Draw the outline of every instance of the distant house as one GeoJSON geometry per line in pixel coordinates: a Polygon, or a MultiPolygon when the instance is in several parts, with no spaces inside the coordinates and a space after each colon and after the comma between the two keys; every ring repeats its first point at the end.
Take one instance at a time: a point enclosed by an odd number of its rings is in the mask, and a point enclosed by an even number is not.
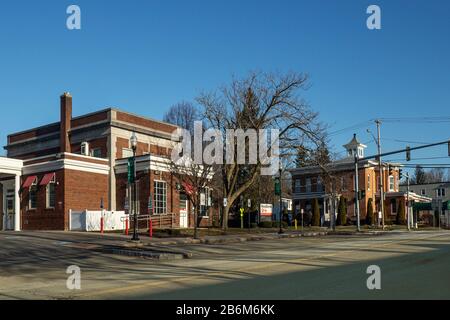
{"type": "MultiPolygon", "coordinates": [[[[378,161],[374,160],[359,161],[358,168],[359,188],[361,195],[359,202],[361,220],[365,220],[368,208],[369,199],[372,199],[374,212],[381,212],[380,203],[380,175],[383,179],[384,201],[385,213],[388,220],[395,220],[399,206],[406,206],[407,193],[399,189],[400,172],[401,164],[388,162],[382,162],[382,174],[380,174],[378,161]]],[[[332,191],[330,183],[325,183],[324,170],[318,166],[308,166],[291,169],[294,207],[294,213],[299,213],[303,209],[304,213],[312,212],[312,200],[318,199],[321,215],[324,221],[330,221],[332,209],[332,191]]],[[[355,170],[354,159],[356,154],[359,158],[364,158],[365,145],[359,142],[355,134],[351,141],[344,146],[347,153],[346,158],[335,161],[325,166],[326,170],[334,176],[334,191],[338,199],[344,197],[347,204],[347,218],[356,223],[355,198],[355,170]]],[[[430,202],[431,198],[410,192],[409,196],[410,202],[430,202]]]]}

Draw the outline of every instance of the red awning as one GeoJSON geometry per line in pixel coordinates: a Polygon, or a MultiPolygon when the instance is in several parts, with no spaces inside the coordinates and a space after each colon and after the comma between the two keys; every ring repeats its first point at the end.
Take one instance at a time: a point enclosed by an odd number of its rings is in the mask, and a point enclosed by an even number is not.
{"type": "Polygon", "coordinates": [[[29,178],[28,176],[22,186],[22,188],[28,188],[34,183],[37,178],[36,176],[29,176],[29,178]]]}
{"type": "Polygon", "coordinates": [[[45,174],[41,181],[40,185],[43,186],[45,186],[49,184],[53,179],[55,175],[55,173],[49,173],[45,174]]]}

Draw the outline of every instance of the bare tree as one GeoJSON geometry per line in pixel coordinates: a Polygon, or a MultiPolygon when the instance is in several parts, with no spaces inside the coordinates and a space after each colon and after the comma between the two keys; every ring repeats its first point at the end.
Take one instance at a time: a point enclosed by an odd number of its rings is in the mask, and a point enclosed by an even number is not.
{"type": "Polygon", "coordinates": [[[200,120],[200,113],[198,109],[190,102],[182,101],[170,107],[170,109],[166,112],[164,116],[163,121],[176,125],[189,131],[193,133],[194,123],[195,121],[200,120]]]}
{"type": "Polygon", "coordinates": [[[184,153],[183,156],[178,159],[171,158],[169,161],[170,173],[174,176],[173,183],[175,188],[180,191],[184,192],[188,200],[194,209],[194,238],[198,238],[198,229],[200,221],[200,212],[202,204],[202,200],[201,195],[204,194],[204,205],[208,206],[208,194],[207,190],[211,185],[211,181],[213,177],[213,173],[212,166],[203,164],[196,164],[191,157],[184,153]]]}
{"type": "MultiPolygon", "coordinates": [[[[286,158],[296,155],[294,151],[299,140],[304,141],[305,146],[311,143],[316,145],[322,140],[323,128],[317,120],[318,114],[313,112],[304,100],[299,97],[299,91],[307,88],[307,76],[302,74],[294,73],[283,75],[252,73],[246,78],[239,80],[234,79],[229,86],[225,86],[216,92],[203,94],[199,96],[197,100],[204,108],[204,117],[208,125],[220,131],[224,140],[223,146],[227,145],[226,136],[227,129],[253,129],[257,130],[264,129],[279,129],[280,156],[286,158]]],[[[228,218],[230,209],[239,198],[255,181],[260,174],[262,164],[259,158],[256,164],[226,163],[224,155],[224,164],[220,166],[221,176],[223,180],[224,194],[228,201],[223,213],[223,229],[228,228],[228,218]]],[[[248,154],[248,145],[246,144],[245,150],[235,150],[235,154],[244,152],[248,154]]]]}

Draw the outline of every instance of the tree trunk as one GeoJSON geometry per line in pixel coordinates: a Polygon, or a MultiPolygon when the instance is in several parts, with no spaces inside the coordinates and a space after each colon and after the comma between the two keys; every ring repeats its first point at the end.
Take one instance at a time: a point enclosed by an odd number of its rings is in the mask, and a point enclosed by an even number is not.
{"type": "Polygon", "coordinates": [[[222,228],[225,232],[228,228],[228,224],[229,212],[231,208],[230,203],[229,204],[228,202],[226,207],[224,207],[223,214],[222,220],[223,218],[222,224],[222,228]]]}

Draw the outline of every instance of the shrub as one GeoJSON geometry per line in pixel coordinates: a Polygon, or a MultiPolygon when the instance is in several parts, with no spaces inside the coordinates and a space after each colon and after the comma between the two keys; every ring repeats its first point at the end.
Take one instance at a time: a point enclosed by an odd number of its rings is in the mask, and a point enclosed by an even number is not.
{"type": "Polygon", "coordinates": [[[366,217],[366,224],[369,225],[373,225],[375,222],[374,217],[373,202],[372,198],[369,198],[367,206],[368,207],[366,217]]]}
{"type": "Polygon", "coordinates": [[[313,212],[311,224],[313,226],[320,226],[320,211],[318,201],[318,199],[314,199],[312,204],[312,208],[313,212]]]}

